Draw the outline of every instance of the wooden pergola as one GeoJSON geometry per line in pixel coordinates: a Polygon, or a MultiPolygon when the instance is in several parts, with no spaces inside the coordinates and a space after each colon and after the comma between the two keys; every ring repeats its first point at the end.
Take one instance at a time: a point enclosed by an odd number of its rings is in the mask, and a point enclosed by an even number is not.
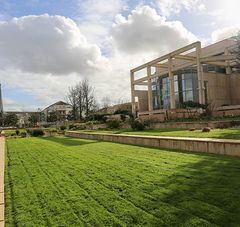
{"type": "Polygon", "coordinates": [[[170,109],[176,109],[176,105],[174,89],[174,72],[175,72],[181,69],[187,68],[192,66],[196,66],[197,71],[198,87],[198,95],[200,104],[204,104],[205,102],[204,86],[203,73],[203,64],[206,64],[218,66],[226,68],[226,74],[231,74],[231,67],[235,64],[237,64],[233,61],[237,59],[237,55],[232,53],[231,50],[236,47],[236,41],[232,41],[230,47],[224,43],[220,42],[204,48],[201,48],[201,42],[198,41],[160,57],[153,60],[130,70],[131,86],[132,109],[132,113],[135,114],[136,113],[135,92],[135,86],[138,85],[143,86],[147,86],[148,96],[148,111],[150,115],[153,110],[152,93],[152,79],[158,77],[168,74],[169,78],[170,88],[170,109]],[[141,70],[146,70],[146,75],[141,78],[135,79],[135,73],[141,70]],[[154,73],[152,73],[152,69],[154,69],[154,73]]]}

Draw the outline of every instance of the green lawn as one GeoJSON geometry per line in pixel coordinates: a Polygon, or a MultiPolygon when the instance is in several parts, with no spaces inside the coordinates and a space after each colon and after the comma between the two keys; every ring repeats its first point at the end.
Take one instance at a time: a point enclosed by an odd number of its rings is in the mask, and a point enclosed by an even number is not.
{"type": "Polygon", "coordinates": [[[128,129],[112,130],[104,130],[100,129],[102,130],[83,130],[81,131],[88,132],[108,133],[119,134],[125,134],[138,135],[159,136],[181,137],[187,137],[208,138],[229,139],[240,139],[240,129],[216,129],[212,130],[209,132],[204,132],[204,133],[200,130],[191,131],[182,129],[149,129],[142,131],[133,131],[128,129]]]}
{"type": "Polygon", "coordinates": [[[5,190],[6,200],[6,226],[13,226],[145,226],[235,226],[240,225],[240,159],[231,157],[167,151],[107,142],[102,142],[62,137],[44,137],[37,138],[7,139],[5,190]]]}
{"type": "Polygon", "coordinates": [[[6,136],[7,135],[12,135],[12,134],[16,135],[16,130],[19,130],[20,134],[22,132],[26,132],[26,130],[24,129],[10,129],[6,130],[3,130],[6,136]]]}

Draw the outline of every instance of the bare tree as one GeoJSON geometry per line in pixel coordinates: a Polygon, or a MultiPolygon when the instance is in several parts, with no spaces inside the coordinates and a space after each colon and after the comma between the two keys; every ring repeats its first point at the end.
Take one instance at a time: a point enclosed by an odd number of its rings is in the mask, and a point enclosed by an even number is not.
{"type": "Polygon", "coordinates": [[[102,108],[107,108],[112,105],[112,102],[110,98],[108,97],[110,96],[106,96],[102,98],[101,103],[102,108]]]}
{"type": "Polygon", "coordinates": [[[88,117],[91,110],[92,111],[94,108],[94,106],[96,102],[95,100],[94,91],[94,87],[90,85],[88,80],[86,79],[84,80],[83,80],[81,84],[82,84],[83,97],[84,103],[85,116],[88,117]]]}
{"type": "Polygon", "coordinates": [[[79,119],[82,120],[83,118],[84,107],[85,103],[84,102],[83,87],[82,82],[79,82],[79,84],[77,84],[75,88],[77,95],[77,103],[79,115],[79,119]]]}
{"type": "Polygon", "coordinates": [[[68,94],[67,97],[68,102],[72,105],[72,119],[75,120],[81,120],[85,117],[88,117],[90,112],[98,107],[97,106],[96,100],[94,94],[94,87],[90,85],[88,80],[85,79],[74,86],[69,88],[68,94]]]}
{"type": "Polygon", "coordinates": [[[71,116],[72,120],[77,120],[78,116],[77,112],[78,108],[78,101],[77,92],[75,87],[70,87],[68,91],[67,99],[70,104],[72,105],[72,109],[71,116]]]}

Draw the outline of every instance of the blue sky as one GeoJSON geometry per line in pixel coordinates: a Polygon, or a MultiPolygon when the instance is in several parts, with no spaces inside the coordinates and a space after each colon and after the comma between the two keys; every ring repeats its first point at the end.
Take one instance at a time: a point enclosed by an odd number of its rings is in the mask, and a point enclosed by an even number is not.
{"type": "Polygon", "coordinates": [[[130,68],[195,40],[199,40],[206,45],[232,35],[237,31],[240,25],[240,19],[239,12],[240,2],[236,0],[153,0],[149,1],[125,0],[33,0],[26,1],[17,0],[0,0],[0,80],[3,85],[4,109],[9,110],[36,110],[66,97],[68,87],[87,77],[95,88],[99,103],[104,96],[108,96],[115,100],[119,99],[130,100],[129,73],[130,68]]]}

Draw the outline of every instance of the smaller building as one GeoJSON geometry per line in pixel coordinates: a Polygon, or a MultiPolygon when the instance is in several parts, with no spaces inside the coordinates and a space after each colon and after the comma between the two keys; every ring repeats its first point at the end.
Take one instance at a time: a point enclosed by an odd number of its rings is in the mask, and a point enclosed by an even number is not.
{"type": "Polygon", "coordinates": [[[32,115],[36,115],[37,119],[38,119],[37,122],[41,121],[40,120],[40,112],[33,112],[29,111],[27,112],[21,111],[23,112],[19,111],[9,111],[5,112],[6,116],[8,114],[16,114],[18,119],[17,126],[20,127],[26,127],[30,125],[32,123],[29,120],[32,115]]]}
{"type": "Polygon", "coordinates": [[[66,120],[72,110],[72,106],[71,105],[67,103],[62,101],[59,101],[47,107],[41,111],[41,121],[44,122],[62,122],[66,120]]]}

